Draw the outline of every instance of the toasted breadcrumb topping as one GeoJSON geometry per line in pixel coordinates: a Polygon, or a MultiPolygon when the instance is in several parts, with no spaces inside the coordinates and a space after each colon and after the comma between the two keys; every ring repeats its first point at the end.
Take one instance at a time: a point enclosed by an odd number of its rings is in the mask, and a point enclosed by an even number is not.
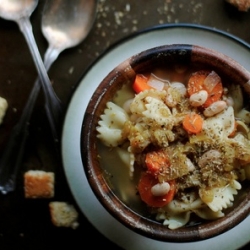
{"type": "Polygon", "coordinates": [[[237,8],[238,8],[239,11],[247,12],[249,10],[250,6],[250,0],[225,0],[229,3],[237,8]]]}
{"type": "Polygon", "coordinates": [[[54,225],[58,227],[70,227],[74,229],[75,229],[79,226],[78,219],[78,213],[74,207],[74,206],[66,202],[65,202],[54,201],[49,203],[49,207],[51,216],[51,220],[54,225]]]}
{"type": "Polygon", "coordinates": [[[28,170],[24,175],[24,186],[25,198],[50,198],[54,197],[54,173],[52,172],[47,172],[40,170],[28,170]]]}

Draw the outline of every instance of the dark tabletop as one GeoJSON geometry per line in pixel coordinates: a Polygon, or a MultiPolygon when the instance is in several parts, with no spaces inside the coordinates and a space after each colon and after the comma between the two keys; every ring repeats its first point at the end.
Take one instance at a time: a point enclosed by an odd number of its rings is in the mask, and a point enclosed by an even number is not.
{"type": "MultiPolygon", "coordinates": [[[[0,250],[11,249],[58,249],[67,245],[71,248],[94,248],[100,246],[106,249],[119,249],[95,229],[80,211],[72,195],[65,176],[60,156],[56,152],[50,132],[43,105],[43,95],[41,94],[38,99],[31,119],[29,135],[21,168],[18,174],[16,190],[6,195],[0,195],[0,250]],[[56,172],[55,197],[51,199],[25,199],[23,187],[23,173],[30,169],[39,169],[56,172]],[[77,229],[55,227],[51,222],[48,207],[50,200],[65,201],[73,204],[79,212],[79,225],[77,229]]],[[[89,35],[79,46],[64,51],[50,69],[49,74],[55,90],[66,109],[81,77],[87,69],[108,47],[126,36],[143,29],[161,24],[172,23],[186,23],[201,24],[228,32],[250,43],[250,13],[239,11],[222,0],[139,0],[135,1],[129,0],[100,0],[97,17],[94,26],[89,35]]],[[[0,19],[0,95],[8,99],[9,107],[4,122],[0,127],[0,150],[2,151],[13,126],[18,120],[37,75],[36,69],[24,38],[17,27],[16,23],[0,19]]],[[[38,6],[31,17],[34,33],[41,55],[43,55],[47,47],[47,42],[41,32],[41,18],[43,7],[45,1],[40,0],[38,6]]]]}

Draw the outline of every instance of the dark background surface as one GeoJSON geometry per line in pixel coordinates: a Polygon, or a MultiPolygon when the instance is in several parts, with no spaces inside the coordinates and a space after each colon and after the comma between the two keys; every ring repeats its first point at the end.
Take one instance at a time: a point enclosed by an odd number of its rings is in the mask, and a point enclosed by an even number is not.
{"type": "MultiPolygon", "coordinates": [[[[119,249],[96,230],[81,213],[76,204],[66,180],[60,158],[56,155],[43,106],[43,97],[41,93],[31,119],[30,133],[21,169],[18,174],[17,187],[15,191],[6,195],[0,195],[0,250],[15,249],[54,249],[68,245],[72,248],[94,248],[100,246],[106,249],[119,249]],[[30,200],[24,198],[23,183],[23,173],[30,169],[39,169],[56,172],[55,197],[51,199],[40,199],[30,200]],[[57,228],[52,225],[48,208],[48,203],[52,200],[66,201],[74,204],[79,212],[79,220],[80,226],[75,230],[68,228],[57,228]]],[[[79,46],[64,51],[53,65],[49,73],[50,78],[54,85],[55,90],[66,108],[81,77],[89,66],[111,45],[128,35],[146,28],[167,23],[189,23],[200,24],[216,28],[230,33],[250,43],[250,12],[240,12],[222,0],[139,0],[135,1],[129,0],[99,0],[97,18],[90,34],[79,46]]],[[[38,74],[23,36],[19,31],[16,23],[0,19],[0,95],[8,100],[9,106],[4,122],[0,127],[0,151],[3,149],[12,127],[18,120],[33,84],[38,74]]],[[[31,18],[34,34],[42,56],[47,48],[47,42],[41,32],[41,17],[45,0],[40,0],[39,4],[31,18]]],[[[249,250],[249,246],[244,248],[249,250]]]]}

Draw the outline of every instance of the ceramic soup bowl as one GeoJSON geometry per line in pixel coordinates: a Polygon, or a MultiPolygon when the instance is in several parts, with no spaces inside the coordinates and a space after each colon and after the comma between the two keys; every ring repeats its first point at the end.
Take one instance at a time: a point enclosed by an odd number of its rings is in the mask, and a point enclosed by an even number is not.
{"type": "Polygon", "coordinates": [[[82,126],[81,141],[82,160],[88,181],[97,198],[107,211],[125,226],[134,231],[152,239],[171,242],[188,242],[206,239],[222,233],[234,227],[248,216],[250,209],[249,194],[250,178],[250,143],[249,130],[250,114],[249,109],[250,81],[250,73],[233,59],[217,51],[195,45],[175,44],[153,48],[132,56],[108,73],[96,89],[87,107],[82,126]]]}

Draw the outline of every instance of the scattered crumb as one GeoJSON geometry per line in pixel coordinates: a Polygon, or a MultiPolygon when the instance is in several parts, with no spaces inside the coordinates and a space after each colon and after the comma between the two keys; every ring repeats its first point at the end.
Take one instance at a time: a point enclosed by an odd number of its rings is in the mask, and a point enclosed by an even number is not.
{"type": "Polygon", "coordinates": [[[71,66],[69,70],[69,74],[72,74],[74,71],[74,66],[71,66]]]}
{"type": "Polygon", "coordinates": [[[49,208],[51,216],[51,220],[54,225],[58,227],[70,227],[74,229],[75,229],[79,226],[78,219],[78,213],[74,207],[74,206],[70,204],[65,202],[54,201],[49,203],[49,208]]]}
{"type": "Polygon", "coordinates": [[[128,13],[130,10],[131,9],[130,4],[127,3],[125,9],[128,13]]]}
{"type": "Polygon", "coordinates": [[[28,170],[24,175],[24,186],[25,198],[50,198],[54,197],[54,173],[52,172],[47,172],[40,170],[28,170]]]}

